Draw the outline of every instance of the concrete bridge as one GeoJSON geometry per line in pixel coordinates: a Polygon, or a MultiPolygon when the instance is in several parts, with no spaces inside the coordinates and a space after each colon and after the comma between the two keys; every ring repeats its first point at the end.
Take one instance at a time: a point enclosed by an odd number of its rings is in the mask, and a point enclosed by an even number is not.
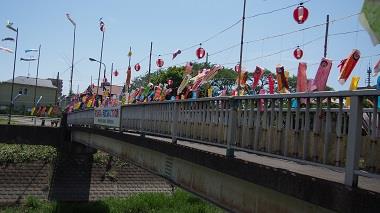
{"type": "MultiPolygon", "coordinates": [[[[228,97],[129,105],[121,107],[121,119],[118,129],[94,125],[94,110],[89,110],[72,113],[62,120],[62,130],[55,130],[62,140],[56,143],[67,145],[78,143],[113,154],[161,176],[186,189],[231,211],[242,212],[321,212],[325,211],[352,212],[374,212],[380,208],[380,187],[379,124],[378,101],[379,91],[371,90],[327,92],[305,94],[264,95],[245,97],[228,97]],[[343,106],[348,103],[347,97],[350,97],[349,107],[343,106]]],[[[39,131],[51,131],[34,127],[2,126],[0,139],[21,143],[28,140],[28,134],[40,135],[39,131]],[[15,128],[29,129],[24,135],[17,134],[15,128]]]]}

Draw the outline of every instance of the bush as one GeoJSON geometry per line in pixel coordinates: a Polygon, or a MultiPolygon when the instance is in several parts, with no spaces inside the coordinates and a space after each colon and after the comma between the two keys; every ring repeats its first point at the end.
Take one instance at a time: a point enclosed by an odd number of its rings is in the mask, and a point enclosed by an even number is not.
{"type": "Polygon", "coordinates": [[[38,161],[52,162],[52,160],[56,157],[57,153],[55,148],[50,146],[36,145],[9,144],[0,144],[0,163],[17,163],[34,161],[38,161]]]}

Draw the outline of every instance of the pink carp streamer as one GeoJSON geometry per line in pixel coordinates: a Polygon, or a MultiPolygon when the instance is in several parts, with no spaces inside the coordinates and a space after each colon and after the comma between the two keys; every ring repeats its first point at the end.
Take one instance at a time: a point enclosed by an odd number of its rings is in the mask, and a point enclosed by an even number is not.
{"type": "MultiPolygon", "coordinates": [[[[260,99],[260,111],[264,111],[264,99],[260,99]]],[[[266,93],[265,89],[261,89],[259,93],[259,94],[264,95],[262,94],[266,94],[266,93]]]]}
{"type": "Polygon", "coordinates": [[[274,94],[274,82],[275,84],[272,74],[269,74],[268,78],[269,90],[269,94],[274,94]]]}
{"type": "Polygon", "coordinates": [[[344,58],[338,66],[339,68],[340,66],[340,73],[338,81],[342,85],[346,82],[349,77],[351,73],[355,67],[360,58],[360,51],[356,49],[354,49],[350,55],[345,59],[344,58]]]}
{"type": "Polygon", "coordinates": [[[307,79],[307,90],[308,92],[312,91],[313,81],[315,80],[311,79],[307,79]]]}
{"type": "Polygon", "coordinates": [[[380,71],[380,60],[379,60],[374,67],[374,69],[373,76],[377,76],[380,71]]]}
{"type": "Polygon", "coordinates": [[[300,62],[298,68],[297,79],[297,83],[296,92],[306,92],[307,90],[308,85],[307,82],[307,76],[306,72],[307,68],[307,64],[303,62],[300,62]]]}
{"type": "Polygon", "coordinates": [[[311,91],[324,91],[326,87],[327,82],[330,72],[332,65],[332,61],[328,59],[324,58],[322,58],[321,62],[315,77],[313,81],[313,84],[311,88],[311,91]]]}
{"type": "Polygon", "coordinates": [[[252,89],[255,90],[259,83],[259,81],[262,77],[264,73],[264,69],[262,67],[256,66],[256,68],[253,74],[253,76],[254,80],[252,85],[252,89]]]}

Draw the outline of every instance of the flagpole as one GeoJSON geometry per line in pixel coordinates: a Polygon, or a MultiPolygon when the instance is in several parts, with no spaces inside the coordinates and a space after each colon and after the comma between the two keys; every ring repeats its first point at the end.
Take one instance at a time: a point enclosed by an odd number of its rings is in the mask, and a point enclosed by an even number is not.
{"type": "Polygon", "coordinates": [[[240,90],[241,84],[240,86],[241,79],[242,63],[243,50],[244,36],[244,30],[245,18],[246,4],[246,0],[244,0],[243,12],[242,23],[241,39],[240,52],[239,66],[238,79],[238,89],[237,87],[238,92],[238,96],[240,96],[240,90]]]}
{"type": "Polygon", "coordinates": [[[102,63],[103,50],[104,38],[104,29],[102,32],[102,39],[101,48],[101,52],[99,66],[98,80],[97,85],[97,92],[96,97],[98,97],[99,85],[100,75],[102,63]]]}
{"type": "Polygon", "coordinates": [[[58,96],[59,82],[59,71],[57,74],[57,79],[56,80],[57,84],[57,88],[55,98],[55,103],[58,107],[58,96]]]}
{"type": "Polygon", "coordinates": [[[10,102],[10,106],[8,120],[8,125],[12,124],[11,123],[11,119],[13,104],[13,97],[14,85],[14,81],[16,65],[17,52],[18,40],[18,27],[16,30],[16,42],[15,47],[14,60],[13,71],[12,84],[11,89],[10,102]]]}
{"type": "Polygon", "coordinates": [[[151,42],[150,49],[149,63],[148,78],[148,83],[150,83],[150,78],[151,68],[151,64],[152,52],[152,48],[153,42],[151,42]]]}
{"type": "Polygon", "coordinates": [[[110,89],[110,96],[112,99],[112,87],[113,73],[113,62],[111,65],[111,76],[110,89]]]}
{"type": "MultiPolygon", "coordinates": [[[[36,110],[36,102],[37,86],[38,86],[37,83],[39,69],[40,55],[41,45],[39,45],[38,56],[37,64],[36,77],[35,81],[34,94],[34,99],[33,97],[34,103],[34,107],[36,110]]],[[[36,125],[36,117],[34,120],[34,125],[36,125]]]]}
{"type": "Polygon", "coordinates": [[[329,15],[327,15],[326,18],[326,26],[325,35],[324,50],[324,58],[326,58],[327,54],[327,44],[328,40],[329,24],[329,15]]]}
{"type": "MultiPolygon", "coordinates": [[[[131,70],[130,63],[131,65],[131,58],[132,54],[131,49],[131,45],[129,51],[128,55],[129,59],[128,66],[128,70],[131,70]]],[[[129,90],[130,82],[126,82],[128,83],[127,87],[127,91],[128,95],[127,103],[129,103],[130,94],[129,90]]],[[[149,74],[150,72],[150,65],[149,67],[149,74]]],[[[149,80],[149,76],[148,74],[148,78],[149,80]]],[[[152,46],[152,41],[151,44],[152,46]]]]}

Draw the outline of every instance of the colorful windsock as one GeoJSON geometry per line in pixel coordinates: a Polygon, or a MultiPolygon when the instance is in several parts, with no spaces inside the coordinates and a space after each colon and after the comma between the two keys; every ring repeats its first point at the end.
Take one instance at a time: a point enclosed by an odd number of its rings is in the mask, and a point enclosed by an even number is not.
{"type": "Polygon", "coordinates": [[[348,58],[342,60],[338,67],[340,67],[340,75],[338,80],[341,85],[343,85],[349,77],[351,73],[356,65],[360,58],[360,51],[355,49],[354,49],[350,55],[349,54],[348,58]]]}
{"type": "Polygon", "coordinates": [[[311,88],[311,91],[324,91],[326,87],[327,82],[330,72],[332,65],[332,61],[328,59],[324,58],[322,58],[321,62],[315,77],[313,81],[313,84],[311,88]]]}
{"type": "Polygon", "coordinates": [[[300,62],[298,68],[297,79],[297,83],[296,92],[306,92],[307,90],[307,76],[306,72],[307,68],[307,64],[303,62],[300,62]]]}
{"type": "Polygon", "coordinates": [[[380,71],[380,60],[379,60],[374,67],[373,74],[373,76],[377,76],[377,75],[380,71]]]}
{"type": "Polygon", "coordinates": [[[276,70],[276,76],[278,84],[278,91],[281,93],[287,93],[289,90],[288,81],[285,72],[284,67],[281,65],[277,65],[276,70]]]}
{"type": "Polygon", "coordinates": [[[268,78],[269,90],[269,94],[274,94],[274,82],[275,84],[272,74],[269,74],[268,78]]]}
{"type": "MultiPolygon", "coordinates": [[[[358,76],[353,76],[351,81],[349,89],[350,91],[355,90],[358,88],[360,77],[358,76]]],[[[348,107],[350,106],[350,97],[347,97],[346,99],[345,106],[348,107]]]]}
{"type": "Polygon", "coordinates": [[[258,85],[260,80],[262,77],[264,73],[264,68],[257,66],[256,67],[256,68],[253,74],[253,77],[254,81],[253,79],[252,89],[255,90],[258,85]]]}

